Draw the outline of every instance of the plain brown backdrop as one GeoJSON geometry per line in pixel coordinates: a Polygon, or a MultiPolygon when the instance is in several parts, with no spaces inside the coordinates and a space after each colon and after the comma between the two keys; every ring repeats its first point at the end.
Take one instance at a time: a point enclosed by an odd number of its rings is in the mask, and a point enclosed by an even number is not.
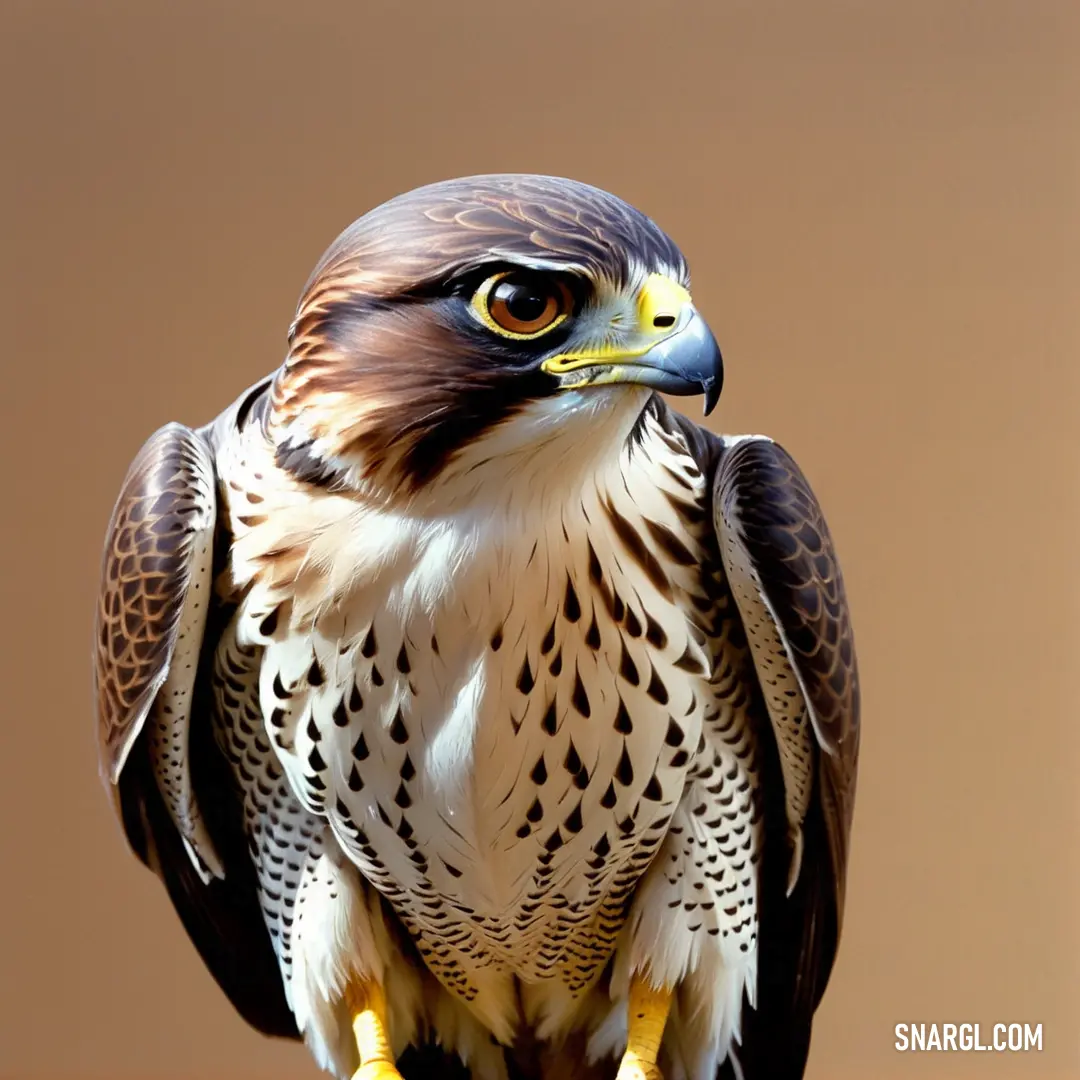
{"type": "Polygon", "coordinates": [[[757,3],[497,2],[303,4],[295,0],[173,4],[30,0],[0,6],[3,566],[0,801],[0,1074],[6,1077],[315,1078],[303,1049],[267,1041],[245,1028],[204,971],[156,880],[127,853],[95,773],[89,674],[90,629],[102,532],[125,467],[144,437],[169,418],[201,424],[280,359],[296,296],[322,248],[353,218],[396,192],[449,175],[522,170],[570,175],[612,189],[647,211],[681,243],[693,267],[696,298],[724,347],[729,380],[717,419],[725,431],[769,432],[797,455],[825,503],[844,563],[861,651],[865,725],[847,920],[838,966],[818,1020],[809,1078],[1080,1077],[1078,606],[1080,339],[1080,7],[1052,2],[757,3]],[[897,1054],[892,1027],[904,1021],[1043,1023],[1043,1054],[897,1054]]]}

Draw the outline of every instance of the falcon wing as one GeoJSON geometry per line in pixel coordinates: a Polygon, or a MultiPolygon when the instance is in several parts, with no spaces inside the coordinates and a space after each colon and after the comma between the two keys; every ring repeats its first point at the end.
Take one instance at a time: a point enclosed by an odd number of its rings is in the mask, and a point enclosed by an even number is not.
{"type": "MultiPolygon", "coordinates": [[[[854,639],[841,570],[823,512],[798,464],[779,446],[764,437],[738,439],[722,453],[714,487],[714,516],[729,579],[749,578],[783,649],[782,659],[769,656],[764,648],[753,648],[759,679],[765,684],[776,677],[768,668],[779,659],[794,674],[817,745],[818,789],[835,880],[837,921],[841,920],[856,777],[859,725],[859,689],[854,639]]],[[[757,615],[736,594],[744,624],[757,615]]]]}
{"type": "Polygon", "coordinates": [[[666,422],[681,432],[712,488],[714,525],[726,573],[746,633],[776,748],[763,772],[766,838],[761,870],[761,915],[756,1007],[744,1009],[739,1060],[746,1080],[761,1077],[778,1080],[803,1076],[813,1017],[830,977],[841,928],[859,744],[859,682],[850,616],[835,548],[818,501],[799,467],[781,447],[765,437],[719,438],[671,411],[666,422]]]}
{"type": "MultiPolygon", "coordinates": [[[[194,432],[176,423],[161,428],[144,445],[128,470],[109,525],[96,620],[95,685],[98,712],[100,762],[103,780],[114,786],[169,674],[174,654],[182,632],[199,648],[204,630],[209,597],[216,510],[214,468],[208,447],[194,432]]],[[[196,677],[191,672],[178,676],[189,697],[196,677]]],[[[187,714],[182,721],[186,737],[187,714]]]]}
{"type": "MultiPolygon", "coordinates": [[[[799,467],[782,448],[766,438],[725,439],[713,481],[714,520],[726,569],[747,635],[782,761],[798,732],[769,689],[793,675],[803,716],[803,733],[812,732],[808,805],[798,833],[799,841],[782,876],[776,842],[765,857],[761,937],[757,1010],[748,1020],[743,1061],[748,1075],[801,1076],[809,1046],[812,1017],[829,979],[841,929],[859,738],[859,686],[851,622],[840,568],[823,512],[799,467]]],[[[771,790],[784,790],[785,772],[771,790]]],[[[789,829],[792,817],[789,796],[786,805],[789,829]]]]}
{"type": "Polygon", "coordinates": [[[242,829],[241,809],[223,759],[214,744],[210,721],[206,641],[216,641],[225,614],[211,603],[215,540],[222,542],[217,522],[216,482],[212,451],[201,435],[179,424],[168,424],[153,435],[141,449],[126,476],[108,530],[95,628],[94,669],[101,769],[134,852],[162,879],[187,932],[216,980],[245,1019],[264,1033],[297,1037],[296,1026],[284,995],[280,974],[258,903],[255,880],[242,829]]]}

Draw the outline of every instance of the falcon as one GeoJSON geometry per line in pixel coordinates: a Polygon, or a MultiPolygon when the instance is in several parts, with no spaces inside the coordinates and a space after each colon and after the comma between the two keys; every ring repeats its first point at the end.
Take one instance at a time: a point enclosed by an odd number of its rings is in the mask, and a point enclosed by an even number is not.
{"type": "Polygon", "coordinates": [[[801,1077],[840,935],[859,739],[859,692],[852,629],[839,565],[821,508],[797,463],[769,437],[716,435],[672,410],[661,395],[702,395],[707,415],[722,392],[722,354],[691,298],[687,265],[676,244],[647,217],[611,194],[569,179],[499,174],[433,184],[395,198],[356,221],[328,248],[302,292],[283,363],[204,428],[169,423],[147,439],[128,470],[108,528],[96,616],[95,685],[102,774],[135,854],[158,875],[207,967],[244,1018],[265,1034],[303,1039],[324,1070],[357,1080],[467,1075],[479,1080],[544,1077],[630,1080],[801,1077]]]}

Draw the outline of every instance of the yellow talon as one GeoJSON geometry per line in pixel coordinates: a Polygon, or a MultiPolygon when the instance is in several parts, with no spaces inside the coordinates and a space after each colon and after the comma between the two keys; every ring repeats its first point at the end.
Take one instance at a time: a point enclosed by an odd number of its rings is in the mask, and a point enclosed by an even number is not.
{"type": "Polygon", "coordinates": [[[387,1029],[385,996],[381,984],[372,980],[359,980],[350,985],[346,997],[352,1017],[352,1025],[361,1064],[352,1080],[403,1080],[395,1066],[387,1029]]]}
{"type": "Polygon", "coordinates": [[[657,1062],[664,1031],[672,1000],[672,991],[665,989],[656,989],[642,977],[636,975],[631,981],[629,1000],[628,1043],[615,1080],[663,1080],[657,1062]]]}

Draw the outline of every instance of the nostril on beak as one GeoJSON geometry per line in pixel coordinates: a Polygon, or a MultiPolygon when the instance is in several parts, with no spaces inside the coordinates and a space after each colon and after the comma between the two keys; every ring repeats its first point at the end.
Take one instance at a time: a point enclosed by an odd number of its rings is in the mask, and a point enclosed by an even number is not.
{"type": "Polygon", "coordinates": [[[653,320],[653,326],[659,329],[669,328],[675,324],[676,320],[675,315],[664,313],[656,315],[653,320]]]}

